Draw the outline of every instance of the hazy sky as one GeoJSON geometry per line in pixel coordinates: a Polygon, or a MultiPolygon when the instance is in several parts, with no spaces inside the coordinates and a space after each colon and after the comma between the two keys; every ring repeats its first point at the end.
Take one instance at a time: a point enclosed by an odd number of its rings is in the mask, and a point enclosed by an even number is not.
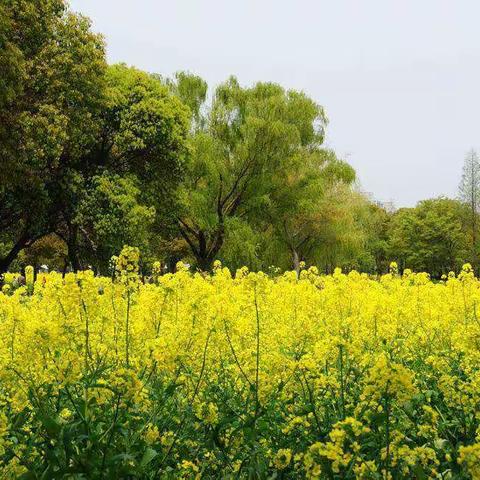
{"type": "Polygon", "coordinates": [[[123,61],[149,71],[169,75],[181,69],[201,75],[213,86],[234,73],[244,85],[260,80],[275,81],[289,88],[302,89],[325,107],[329,118],[327,143],[356,168],[362,187],[381,201],[393,200],[397,206],[409,206],[421,199],[439,195],[455,195],[465,153],[472,147],[480,146],[480,0],[118,0],[71,0],[72,8],[92,17],[94,29],[105,34],[110,62],[123,61]]]}

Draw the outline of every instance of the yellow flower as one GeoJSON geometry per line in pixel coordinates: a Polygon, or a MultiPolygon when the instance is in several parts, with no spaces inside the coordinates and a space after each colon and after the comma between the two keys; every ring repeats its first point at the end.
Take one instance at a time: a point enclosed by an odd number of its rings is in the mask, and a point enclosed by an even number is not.
{"type": "Polygon", "coordinates": [[[148,424],[146,429],[144,433],[144,438],[146,443],[150,445],[154,444],[155,443],[159,440],[160,436],[159,431],[157,426],[150,424],[148,424]]]}
{"type": "MultiPolygon", "coordinates": [[[[148,443],[160,456],[145,467],[153,477],[163,457],[174,478],[244,476],[249,466],[244,454],[251,445],[251,420],[255,418],[256,444],[269,461],[266,475],[291,468],[295,477],[315,479],[335,475],[339,477],[375,478],[381,475],[388,458],[392,472],[404,478],[413,478],[420,467],[429,478],[437,478],[438,472],[462,470],[461,476],[480,477],[480,410],[480,350],[480,282],[468,266],[457,277],[452,273],[442,282],[432,281],[428,275],[405,270],[402,276],[390,273],[376,278],[354,271],[344,274],[339,268],[331,275],[321,275],[316,268],[270,276],[241,267],[234,276],[218,263],[214,274],[188,272],[187,265],[180,265],[175,274],[158,275],[155,282],[142,283],[139,273],[139,250],[127,246],[116,260],[111,277],[97,277],[90,271],[66,274],[41,273],[33,286],[33,269],[26,270],[27,286],[19,289],[13,282],[0,297],[0,443],[3,462],[0,471],[21,472],[24,457],[29,466],[42,465],[44,452],[32,445],[58,444],[60,438],[43,438],[67,423],[77,424],[85,416],[100,433],[141,432],[127,436],[133,451],[140,451],[148,443]],[[60,412],[52,428],[41,430],[42,407],[60,412]],[[464,445],[455,444],[450,429],[460,421],[466,424],[464,445]],[[223,447],[228,458],[219,458],[211,440],[223,447]],[[108,431],[117,414],[118,428],[108,431]]],[[[111,440],[121,448],[126,437],[111,440]]]]}
{"type": "Polygon", "coordinates": [[[218,423],[218,409],[214,403],[210,402],[206,403],[200,403],[196,405],[195,412],[197,417],[207,424],[214,425],[218,423]]]}
{"type": "Polygon", "coordinates": [[[290,449],[280,449],[275,456],[274,460],[274,464],[277,469],[280,470],[287,468],[291,461],[292,455],[292,453],[290,449]]]}
{"type": "Polygon", "coordinates": [[[33,286],[34,282],[34,270],[33,266],[29,266],[31,265],[25,267],[25,281],[28,287],[29,286],[33,286]]]}
{"type": "Polygon", "coordinates": [[[472,445],[466,446],[461,446],[459,449],[458,463],[465,466],[468,472],[474,480],[480,478],[480,442],[472,445]]]}

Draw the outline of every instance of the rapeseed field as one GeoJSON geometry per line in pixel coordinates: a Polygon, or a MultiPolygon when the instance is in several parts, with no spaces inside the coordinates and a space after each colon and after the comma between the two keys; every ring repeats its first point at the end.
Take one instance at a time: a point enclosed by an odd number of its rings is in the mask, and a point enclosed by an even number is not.
{"type": "Polygon", "coordinates": [[[344,479],[430,478],[457,479],[480,478],[480,283],[469,266],[434,283],[426,273],[398,272],[394,263],[389,274],[376,278],[356,272],[321,275],[314,267],[273,276],[243,268],[233,273],[216,262],[213,274],[192,273],[180,263],[176,274],[158,275],[158,266],[148,281],[138,275],[138,251],[128,247],[117,260],[111,277],[95,277],[91,270],[63,276],[55,273],[33,275],[33,269],[27,268],[25,285],[18,286],[15,274],[6,274],[0,300],[0,478],[48,479],[121,478],[273,478],[344,479]]]}

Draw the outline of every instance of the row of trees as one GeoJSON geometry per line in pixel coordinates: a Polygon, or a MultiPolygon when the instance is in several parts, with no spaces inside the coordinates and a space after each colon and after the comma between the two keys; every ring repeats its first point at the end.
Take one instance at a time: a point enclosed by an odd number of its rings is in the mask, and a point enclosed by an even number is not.
{"type": "MultiPolygon", "coordinates": [[[[2,79],[0,150],[2,174],[0,184],[0,270],[6,270],[18,257],[56,252],[55,260],[75,270],[89,265],[105,271],[110,257],[125,243],[138,245],[144,253],[144,261],[160,256],[170,263],[182,257],[190,257],[199,268],[208,269],[215,258],[223,256],[237,263],[264,263],[258,252],[265,239],[297,264],[306,254],[318,248],[320,225],[331,220],[324,217],[335,196],[348,198],[355,175],[350,167],[321,146],[327,121],[323,109],[301,92],[287,91],[277,84],[261,83],[245,89],[232,77],[208,95],[207,85],[201,78],[181,72],[170,80],[121,65],[106,65],[103,38],[91,32],[88,19],[69,11],[63,0],[6,1],[0,11],[0,23],[2,79]]],[[[272,259],[280,252],[268,252],[272,259]]]]}
{"type": "Polygon", "coordinates": [[[370,201],[356,189],[354,169],[322,145],[327,121],[324,109],[302,92],[288,91],[274,83],[259,83],[245,88],[233,77],[211,91],[203,79],[185,72],[168,79],[120,64],[111,66],[106,63],[103,37],[91,32],[89,20],[68,10],[65,0],[5,0],[0,9],[0,271],[44,262],[60,270],[85,268],[89,264],[102,273],[107,271],[109,258],[127,243],[141,248],[145,270],[158,257],[171,269],[180,258],[205,271],[217,257],[233,268],[246,265],[252,268],[299,268],[301,260],[328,270],[338,265],[374,272],[386,270],[389,260],[398,259],[402,266],[427,270],[437,275],[456,267],[465,260],[477,261],[477,189],[473,203],[469,181],[479,160],[468,164],[462,185],[462,200],[436,199],[393,213],[370,201]]]}

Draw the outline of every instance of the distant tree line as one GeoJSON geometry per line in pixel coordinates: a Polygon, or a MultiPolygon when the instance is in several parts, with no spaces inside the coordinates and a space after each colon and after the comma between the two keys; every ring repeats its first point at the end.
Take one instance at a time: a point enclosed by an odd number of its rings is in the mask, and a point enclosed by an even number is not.
{"type": "Polygon", "coordinates": [[[107,65],[103,36],[93,33],[88,19],[69,10],[65,0],[5,0],[0,7],[0,250],[0,272],[44,263],[61,271],[91,267],[106,274],[109,260],[126,243],[140,248],[145,272],[157,258],[171,271],[181,258],[201,270],[208,270],[217,258],[233,269],[245,265],[253,269],[299,269],[302,261],[330,272],[336,265],[376,273],[385,271],[390,260],[397,260],[402,268],[426,270],[437,276],[459,268],[466,260],[478,266],[478,212],[480,204],[480,167],[477,153],[471,151],[466,160],[459,199],[440,198],[422,201],[415,207],[392,212],[369,200],[357,187],[354,168],[322,145],[328,121],[324,109],[301,91],[286,90],[277,84],[260,82],[245,88],[233,77],[213,89],[192,73],[180,72],[170,79],[121,64],[107,65]]]}

